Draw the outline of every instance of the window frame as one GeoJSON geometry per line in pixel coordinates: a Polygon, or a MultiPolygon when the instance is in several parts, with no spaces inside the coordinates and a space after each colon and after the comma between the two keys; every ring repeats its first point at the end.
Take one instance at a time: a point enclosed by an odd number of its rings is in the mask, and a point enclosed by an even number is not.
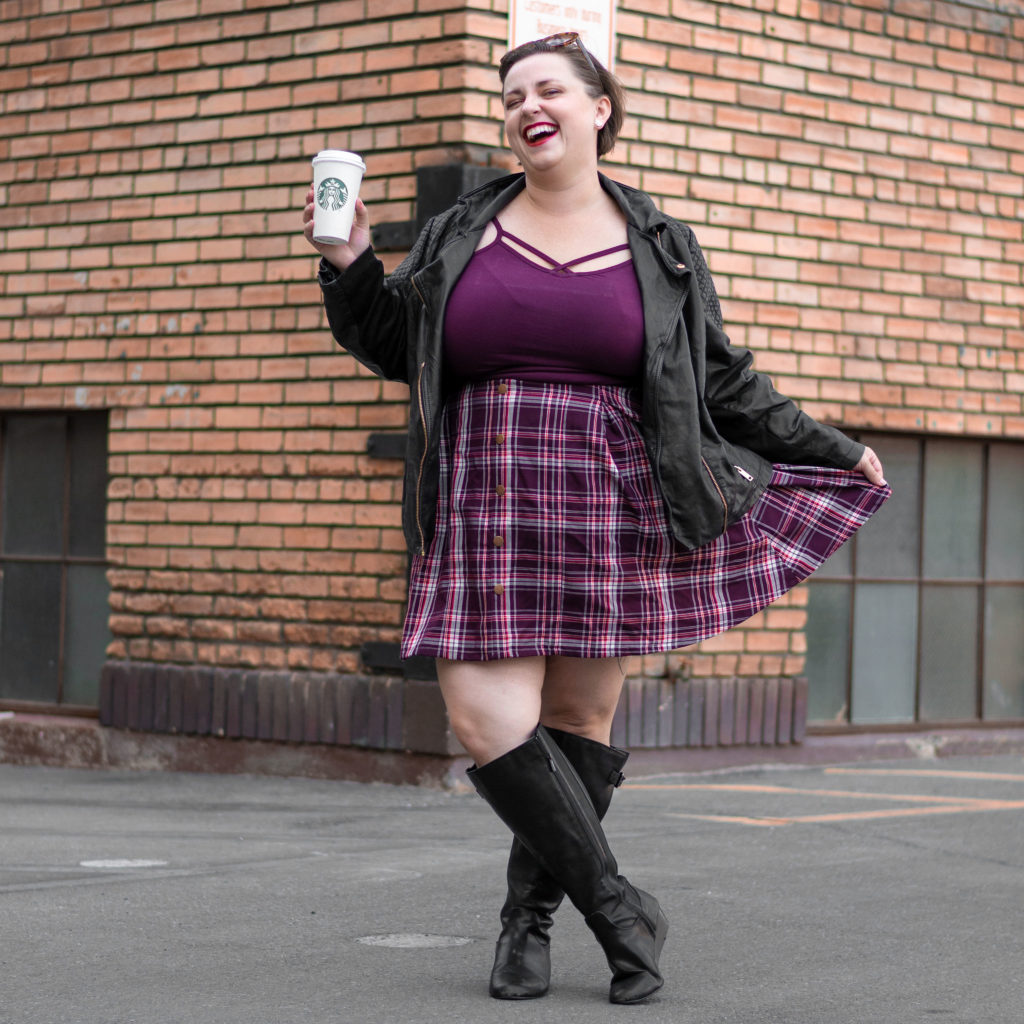
{"type": "MultiPolygon", "coordinates": [[[[109,568],[108,546],[104,537],[102,555],[71,555],[73,431],[75,422],[83,423],[87,417],[103,422],[104,453],[103,521],[107,520],[109,473],[109,409],[91,410],[43,409],[36,410],[2,409],[0,413],[0,614],[2,614],[7,565],[60,565],[59,631],[56,672],[57,685],[56,700],[38,700],[0,696],[0,710],[27,713],[58,713],[69,716],[95,718],[99,716],[99,682],[97,678],[97,702],[95,706],[64,702],[67,671],[69,568],[75,566],[89,566],[109,568]],[[13,418],[24,419],[59,418],[63,419],[63,477],[61,485],[61,554],[37,554],[9,553],[3,550],[6,508],[7,468],[6,462],[8,425],[13,418]]],[[[109,611],[108,607],[108,640],[113,638],[109,631],[109,611]]]]}
{"type": "Polygon", "coordinates": [[[885,464],[885,443],[889,440],[916,442],[918,473],[916,574],[895,576],[863,575],[858,570],[857,545],[862,541],[858,533],[850,540],[849,573],[827,572],[827,563],[807,580],[809,605],[815,586],[821,584],[844,584],[849,586],[847,628],[849,640],[843,681],[845,720],[809,719],[807,732],[820,735],[857,732],[900,732],[955,728],[1012,728],[1024,725],[1024,717],[985,718],[985,660],[986,598],[988,589],[1019,588],[1024,585],[1024,578],[995,578],[988,575],[988,536],[990,521],[990,478],[993,446],[1002,445],[1024,445],[1024,441],[1014,438],[937,435],[920,432],[894,433],[862,430],[849,432],[850,436],[875,448],[885,464]],[[915,588],[916,632],[914,643],[913,719],[887,722],[854,722],[850,720],[855,710],[854,677],[854,649],[857,587],[862,584],[911,585],[915,588]],[[925,575],[925,537],[927,478],[927,444],[949,442],[979,445],[981,449],[981,493],[978,534],[980,575],[957,577],[929,577],[925,575]],[[974,667],[973,694],[974,718],[922,718],[922,686],[925,621],[922,613],[925,590],[939,587],[953,587],[973,590],[977,604],[977,625],[972,662],[974,667]]]}

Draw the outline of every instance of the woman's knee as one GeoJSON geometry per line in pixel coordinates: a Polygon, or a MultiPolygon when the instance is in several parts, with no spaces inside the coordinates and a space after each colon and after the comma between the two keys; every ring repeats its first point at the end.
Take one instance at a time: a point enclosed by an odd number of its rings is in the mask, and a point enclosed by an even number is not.
{"type": "Polygon", "coordinates": [[[505,663],[489,662],[481,663],[438,661],[438,676],[450,723],[457,738],[478,763],[483,763],[511,749],[527,739],[540,718],[540,691],[543,678],[543,667],[540,659],[514,659],[505,663]]]}
{"type": "Polygon", "coordinates": [[[615,707],[555,707],[545,706],[541,714],[541,721],[544,726],[575,734],[607,743],[610,735],[611,727],[615,712],[615,707]]]}
{"type": "Polygon", "coordinates": [[[614,659],[561,659],[550,659],[542,697],[541,721],[546,726],[560,729],[603,742],[608,742],[623,683],[623,676],[614,659]]]}

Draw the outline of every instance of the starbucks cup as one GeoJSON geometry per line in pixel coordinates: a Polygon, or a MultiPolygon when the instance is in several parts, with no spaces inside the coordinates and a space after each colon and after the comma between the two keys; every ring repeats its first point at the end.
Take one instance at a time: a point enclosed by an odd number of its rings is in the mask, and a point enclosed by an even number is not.
{"type": "Polygon", "coordinates": [[[363,160],[355,153],[335,150],[323,150],[313,158],[314,194],[313,240],[331,244],[341,244],[349,241],[359,189],[365,168],[363,160]]]}

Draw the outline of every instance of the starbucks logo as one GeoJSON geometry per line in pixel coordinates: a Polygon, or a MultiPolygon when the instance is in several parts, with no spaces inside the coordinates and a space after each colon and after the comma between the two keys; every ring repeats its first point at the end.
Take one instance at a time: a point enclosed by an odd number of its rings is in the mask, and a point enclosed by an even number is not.
{"type": "Polygon", "coordinates": [[[338,211],[344,206],[348,198],[348,190],[344,182],[339,179],[331,177],[323,180],[320,185],[317,194],[317,203],[324,210],[338,211]]]}

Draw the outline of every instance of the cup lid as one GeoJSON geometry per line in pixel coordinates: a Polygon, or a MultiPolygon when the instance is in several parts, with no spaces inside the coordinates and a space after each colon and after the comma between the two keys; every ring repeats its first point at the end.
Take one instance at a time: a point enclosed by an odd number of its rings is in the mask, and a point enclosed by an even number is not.
{"type": "Polygon", "coordinates": [[[349,151],[333,150],[324,150],[317,153],[312,162],[314,165],[319,162],[332,161],[353,164],[360,167],[364,172],[366,168],[364,161],[358,154],[349,151]]]}

